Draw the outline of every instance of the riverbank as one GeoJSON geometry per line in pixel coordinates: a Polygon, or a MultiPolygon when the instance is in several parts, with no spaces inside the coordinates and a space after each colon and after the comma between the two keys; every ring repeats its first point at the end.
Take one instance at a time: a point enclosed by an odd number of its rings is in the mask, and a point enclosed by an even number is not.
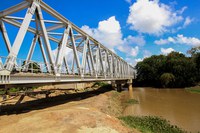
{"type": "MultiPolygon", "coordinates": [[[[127,106],[124,111],[123,114],[125,116],[155,116],[160,117],[169,121],[171,125],[175,125],[181,128],[182,130],[194,133],[196,133],[200,131],[199,122],[200,124],[200,113],[199,115],[200,109],[200,98],[199,94],[191,93],[181,88],[179,89],[161,89],[151,88],[137,87],[139,88],[134,88],[132,94],[132,98],[137,100],[140,103],[133,106],[127,106]]],[[[131,94],[127,93],[126,92],[124,97],[127,97],[131,94]]]]}
{"type": "Polygon", "coordinates": [[[60,132],[83,133],[97,133],[101,132],[106,133],[138,133],[133,129],[131,129],[123,125],[123,123],[116,117],[120,116],[123,110],[120,99],[120,94],[115,91],[110,91],[106,89],[98,89],[98,90],[76,94],[70,95],[72,96],[66,95],[62,95],[45,99],[35,100],[37,101],[31,101],[25,104],[18,108],[11,108],[13,109],[17,109],[13,112],[7,109],[9,115],[4,115],[6,114],[0,116],[0,132],[5,133],[11,133],[15,130],[15,133],[19,133],[48,132],[60,132]]]}
{"type": "Polygon", "coordinates": [[[105,87],[95,90],[73,94],[53,96],[45,99],[41,99],[27,102],[23,102],[16,107],[15,105],[8,108],[2,108],[3,110],[8,112],[0,116],[1,123],[0,124],[0,132],[13,132],[13,130],[18,133],[29,132],[53,132],[92,133],[90,132],[96,133],[100,132],[109,133],[132,133],[149,132],[158,131],[164,133],[170,131],[174,133],[179,133],[184,132],[176,126],[172,126],[171,124],[176,125],[179,123],[179,116],[187,121],[180,127],[185,127],[185,125],[192,124],[195,131],[199,129],[195,125],[199,121],[192,121],[186,117],[193,117],[193,114],[187,115],[190,111],[186,110],[185,107],[190,108],[195,108],[198,113],[198,108],[194,107],[193,103],[188,101],[185,99],[180,99],[176,96],[181,96],[183,92],[186,97],[196,100],[196,95],[187,92],[183,90],[171,90],[140,88],[136,88],[132,91],[124,91],[120,93],[113,91],[105,87]],[[180,108],[180,104],[183,104],[184,109],[180,108]],[[175,103],[174,106],[170,104],[175,103]],[[192,105],[191,107],[187,105],[192,105]],[[167,121],[170,120],[170,123],[167,121]]]}
{"type": "Polygon", "coordinates": [[[200,94],[200,86],[194,86],[196,87],[191,87],[184,89],[189,92],[194,93],[200,94]]]}

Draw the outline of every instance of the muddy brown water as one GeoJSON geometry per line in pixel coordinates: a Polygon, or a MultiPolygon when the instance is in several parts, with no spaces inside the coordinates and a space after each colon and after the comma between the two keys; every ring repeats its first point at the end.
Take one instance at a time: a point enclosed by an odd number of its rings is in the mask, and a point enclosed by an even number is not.
{"type": "Polygon", "coordinates": [[[131,91],[125,91],[126,98],[133,98],[139,101],[139,104],[131,105],[127,106],[122,114],[127,115],[139,115],[139,116],[143,115],[160,116],[170,121],[171,124],[176,125],[187,131],[196,133],[196,132],[200,131],[200,94],[196,94],[187,92],[183,89],[163,89],[143,88],[135,88],[131,91]]]}

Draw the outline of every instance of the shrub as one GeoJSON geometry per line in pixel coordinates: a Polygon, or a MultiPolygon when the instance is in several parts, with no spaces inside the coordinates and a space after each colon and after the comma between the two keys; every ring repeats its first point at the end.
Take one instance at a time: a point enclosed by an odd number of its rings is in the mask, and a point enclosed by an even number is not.
{"type": "Polygon", "coordinates": [[[161,84],[164,88],[167,87],[173,87],[173,85],[175,81],[175,76],[171,73],[165,73],[161,75],[160,78],[161,84]]]}

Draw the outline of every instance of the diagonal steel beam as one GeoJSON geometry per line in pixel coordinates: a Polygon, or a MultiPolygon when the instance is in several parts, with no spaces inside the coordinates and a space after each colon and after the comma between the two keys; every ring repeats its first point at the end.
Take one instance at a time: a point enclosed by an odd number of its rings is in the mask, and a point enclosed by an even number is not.
{"type": "Polygon", "coordinates": [[[47,28],[47,32],[55,30],[66,27],[62,24],[58,24],[48,27],[47,28]]]}
{"type": "Polygon", "coordinates": [[[51,73],[52,72],[48,62],[47,58],[44,47],[42,41],[41,36],[40,38],[39,36],[38,41],[42,54],[43,58],[47,71],[47,72],[51,73]]]}
{"type": "Polygon", "coordinates": [[[9,39],[8,34],[3,21],[0,21],[0,30],[2,34],[7,48],[8,52],[9,54],[11,49],[11,44],[9,39]]]}
{"type": "Polygon", "coordinates": [[[70,25],[70,36],[72,44],[74,56],[76,63],[77,68],[80,75],[81,75],[82,71],[81,73],[80,62],[78,55],[76,46],[74,37],[72,28],[71,27],[70,25]]]}
{"type": "Polygon", "coordinates": [[[32,17],[35,11],[37,4],[38,3],[33,2],[31,6],[32,7],[29,7],[27,11],[25,16],[24,21],[23,21],[21,26],[16,37],[10,52],[8,56],[8,58],[6,62],[6,71],[7,69],[10,73],[12,71],[14,64],[15,61],[17,56],[23,40],[24,38],[30,23],[32,17]]]}
{"type": "Polygon", "coordinates": [[[17,12],[26,8],[30,6],[30,3],[25,1],[22,2],[16,5],[4,10],[0,12],[0,18],[2,18],[3,17],[11,14],[17,12]]]}
{"type": "Polygon", "coordinates": [[[53,58],[51,47],[48,36],[44,22],[43,15],[40,7],[38,5],[37,8],[36,15],[38,15],[39,22],[42,33],[43,38],[47,52],[48,57],[51,65],[51,67],[55,75],[57,73],[55,67],[55,62],[53,58]]]}
{"type": "Polygon", "coordinates": [[[57,73],[59,74],[61,69],[62,63],[63,65],[64,54],[65,50],[64,52],[67,43],[70,29],[71,28],[67,27],[64,32],[64,33],[61,44],[58,46],[58,50],[56,59],[56,63],[55,64],[57,68],[58,72],[57,73]]]}
{"type": "Polygon", "coordinates": [[[68,61],[66,56],[64,56],[64,62],[66,69],[66,70],[69,75],[70,71],[69,68],[68,61]]]}
{"type": "Polygon", "coordinates": [[[28,53],[24,66],[25,66],[23,70],[23,71],[27,71],[28,69],[28,65],[27,65],[30,61],[32,57],[36,44],[37,41],[39,36],[37,35],[35,35],[32,41],[31,46],[28,53]]]}

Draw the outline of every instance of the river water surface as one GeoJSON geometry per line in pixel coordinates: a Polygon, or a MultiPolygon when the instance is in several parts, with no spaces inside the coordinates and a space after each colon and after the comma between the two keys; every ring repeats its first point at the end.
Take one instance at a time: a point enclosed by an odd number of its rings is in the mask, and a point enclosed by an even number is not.
{"type": "Polygon", "coordinates": [[[160,116],[170,121],[171,124],[176,125],[187,131],[193,132],[197,132],[200,131],[200,94],[196,94],[187,92],[183,89],[164,89],[142,88],[134,88],[133,91],[125,91],[126,98],[133,98],[139,101],[139,104],[131,105],[126,107],[123,113],[125,115],[143,115],[160,116]]]}

